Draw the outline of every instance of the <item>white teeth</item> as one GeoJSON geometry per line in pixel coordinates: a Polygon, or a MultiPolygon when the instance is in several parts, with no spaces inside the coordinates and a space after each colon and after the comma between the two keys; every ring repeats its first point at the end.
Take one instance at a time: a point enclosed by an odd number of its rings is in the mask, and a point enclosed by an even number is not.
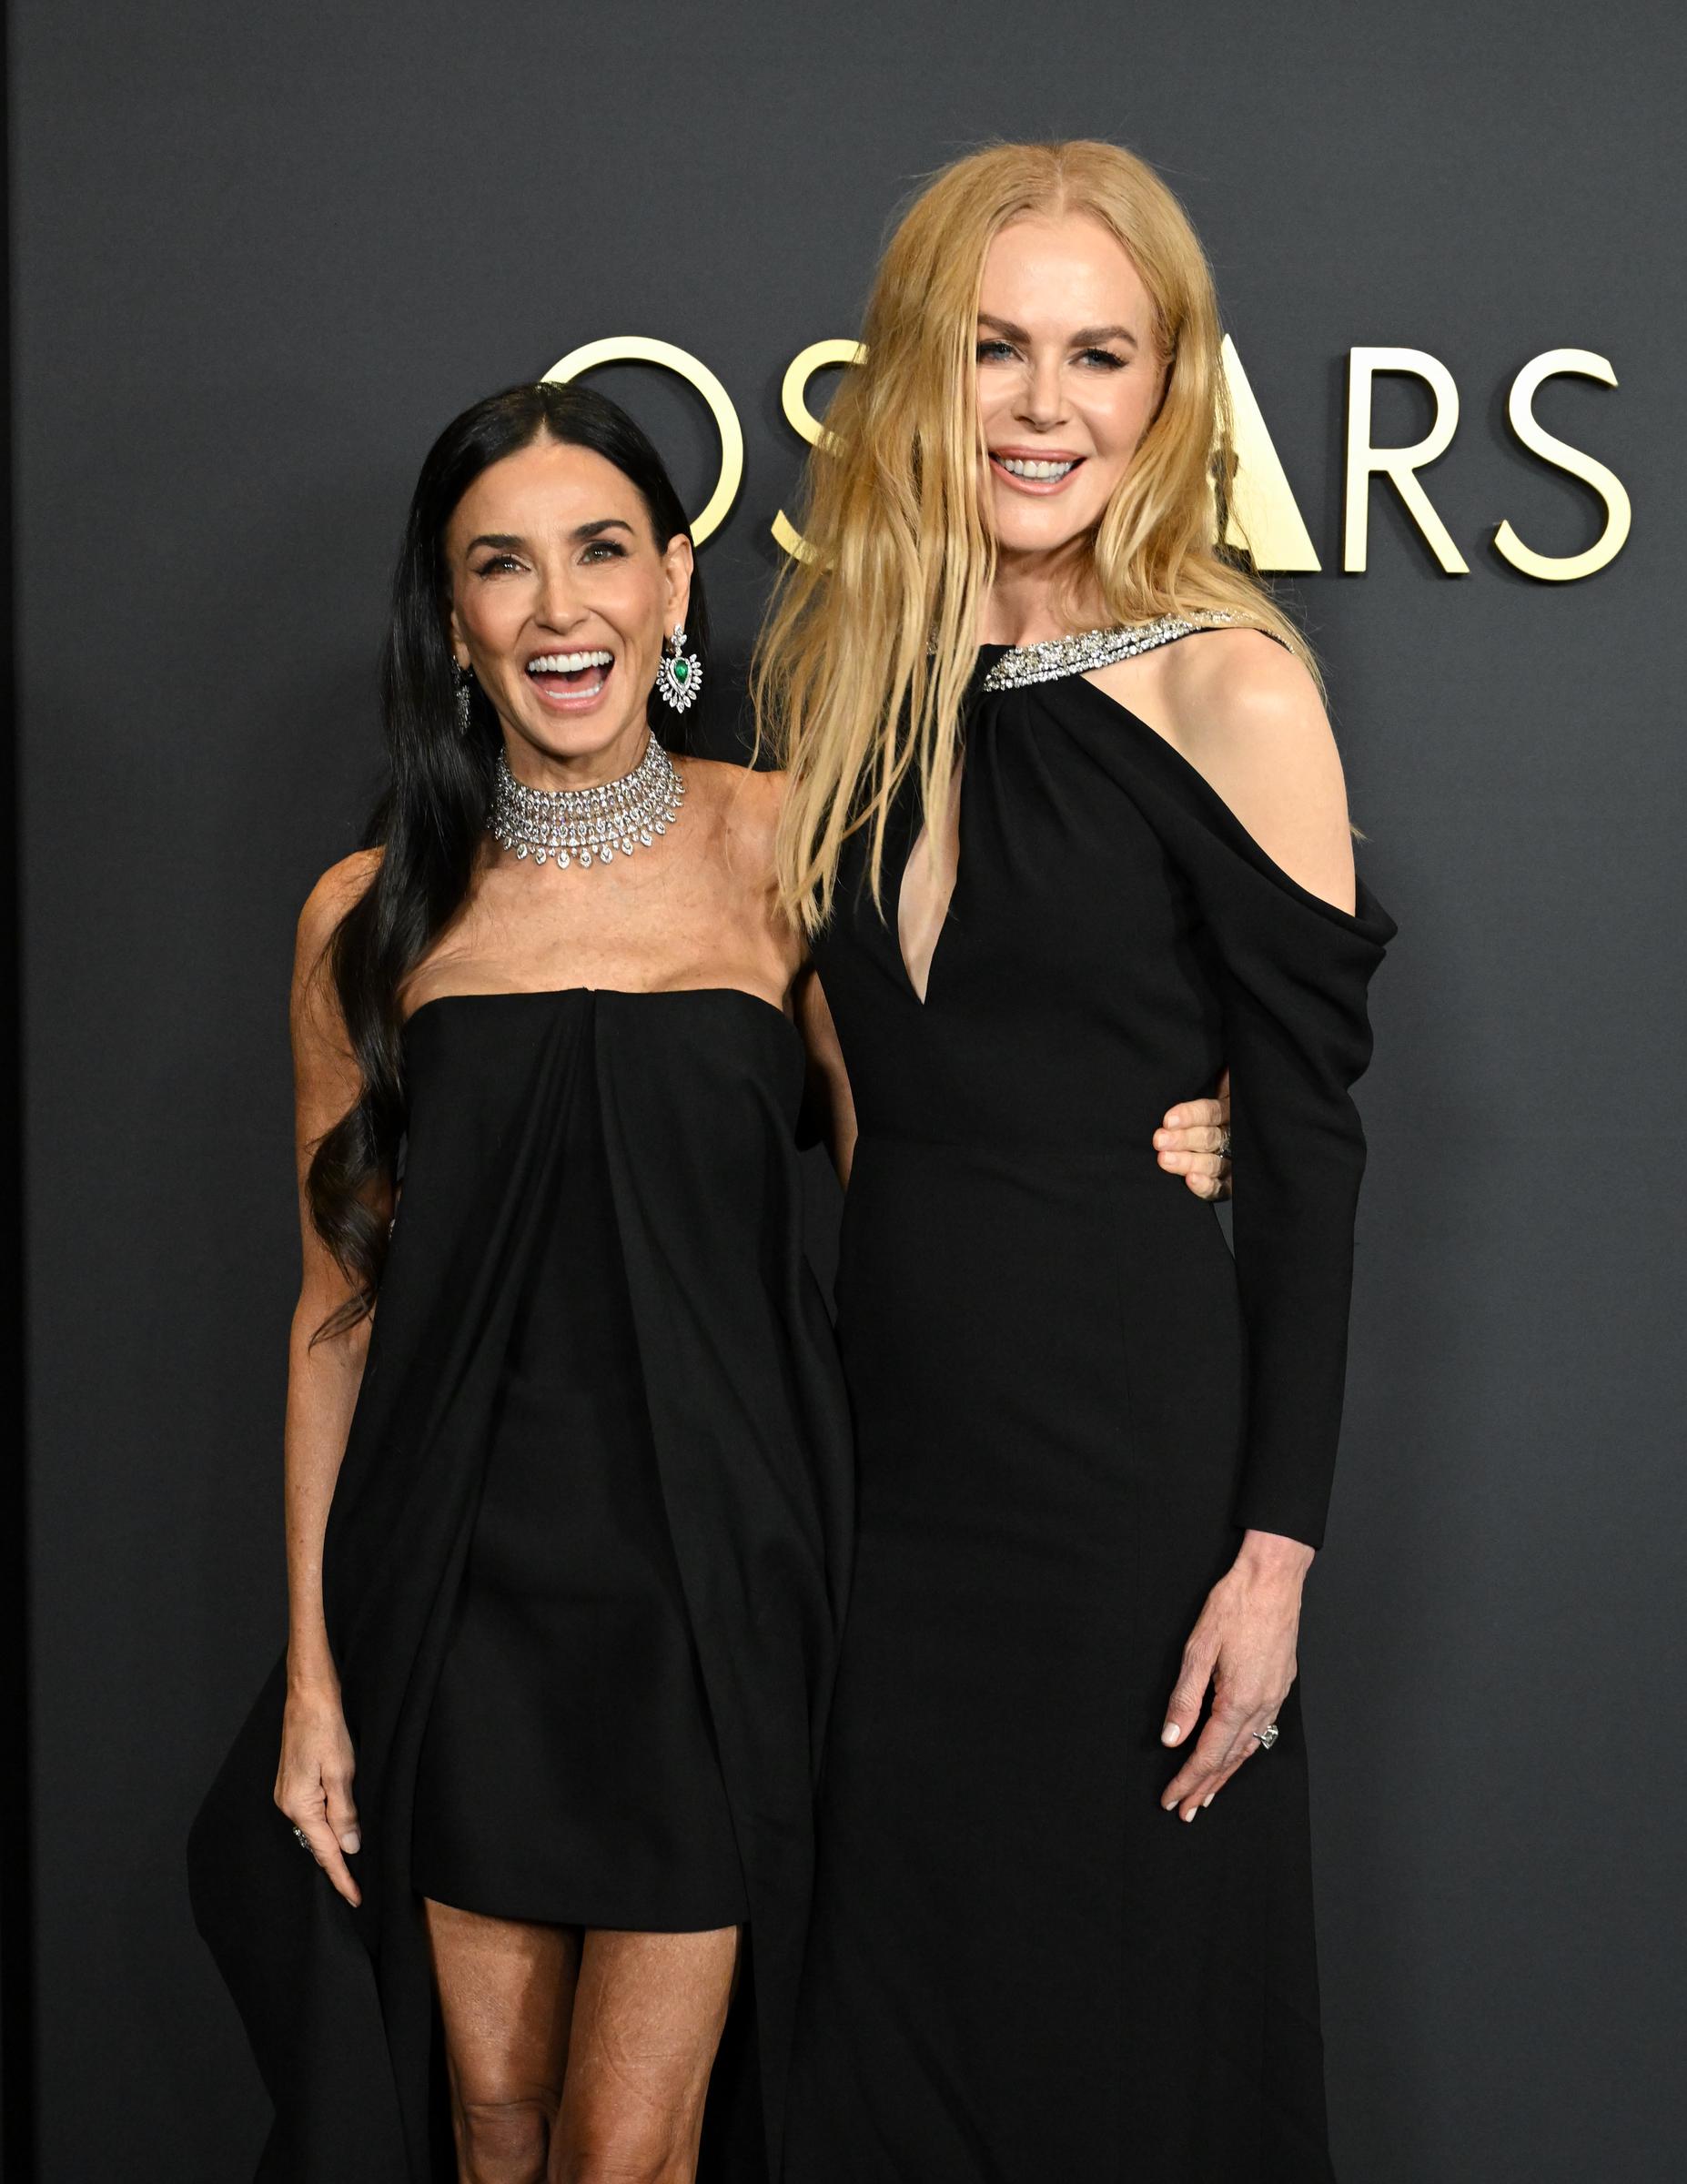
{"type": "Polygon", "coordinates": [[[1076,460],[1046,461],[997,456],[996,460],[1010,474],[1038,481],[1052,480],[1063,478],[1076,467],[1076,460]]]}
{"type": "Polygon", "coordinates": [[[528,662],[527,672],[530,673],[561,673],[577,672],[592,666],[609,667],[613,656],[606,650],[538,656],[528,662]]]}

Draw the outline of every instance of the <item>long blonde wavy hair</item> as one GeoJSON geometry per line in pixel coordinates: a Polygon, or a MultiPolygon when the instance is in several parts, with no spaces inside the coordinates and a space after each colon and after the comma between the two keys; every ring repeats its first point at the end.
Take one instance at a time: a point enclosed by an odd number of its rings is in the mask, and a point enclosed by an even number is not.
{"type": "Polygon", "coordinates": [[[863,330],[865,359],[845,371],[807,466],[800,501],[806,554],[786,564],[759,642],[751,677],[759,745],[772,748],[789,776],[776,856],[786,911],[811,934],[830,915],[844,843],[867,828],[869,885],[879,901],[886,814],[910,768],[916,768],[924,813],[945,811],[956,772],[960,708],[975,656],[979,613],[995,575],[995,544],[984,512],[986,459],[975,389],[976,318],[984,261],[994,237],[1017,217],[1086,212],[1106,225],[1133,260],[1155,308],[1155,339],[1167,377],[1158,410],[1073,571],[1067,607],[1098,594],[1108,623],[1218,610],[1278,636],[1317,673],[1305,641],[1258,582],[1246,557],[1223,548],[1235,463],[1216,293],[1205,255],[1182,206],[1146,162],[1110,143],[1076,140],[990,146],[948,166],[922,192],[895,228],[873,286],[863,330]]]}

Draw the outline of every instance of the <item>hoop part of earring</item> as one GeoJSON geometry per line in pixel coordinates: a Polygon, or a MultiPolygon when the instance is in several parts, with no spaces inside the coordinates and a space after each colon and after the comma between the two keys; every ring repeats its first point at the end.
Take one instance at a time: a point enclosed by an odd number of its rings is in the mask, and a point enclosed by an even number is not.
{"type": "Polygon", "coordinates": [[[701,657],[685,652],[686,634],[683,625],[677,625],[665,642],[656,677],[658,690],[664,702],[676,711],[682,713],[694,703],[701,690],[703,671],[701,657]]]}
{"type": "Polygon", "coordinates": [[[466,738],[470,733],[471,722],[471,687],[473,680],[472,671],[462,666],[453,659],[452,669],[455,690],[456,723],[459,736],[466,738]]]}

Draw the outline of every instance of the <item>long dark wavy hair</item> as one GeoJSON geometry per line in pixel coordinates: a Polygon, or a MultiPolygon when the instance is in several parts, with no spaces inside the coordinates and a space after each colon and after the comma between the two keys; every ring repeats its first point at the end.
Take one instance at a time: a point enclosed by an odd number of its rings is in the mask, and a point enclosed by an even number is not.
{"type": "MultiPolygon", "coordinates": [[[[396,1182],[407,1119],[400,997],[404,983],[465,903],[482,849],[502,728],[478,683],[471,684],[469,732],[459,730],[444,539],[452,514],[471,483],[494,462],[543,439],[589,449],[614,465],[641,494],[660,551],[690,525],[659,453],[631,417],[601,395],[578,385],[543,382],[520,385],[478,402],[446,427],[427,454],[413,494],[394,577],[379,686],[389,774],[362,843],[383,852],[374,881],[332,934],[326,957],[362,1082],[358,1099],[315,1147],[307,1189],[315,1227],[350,1283],[352,1293],[317,1331],[317,1339],[346,1331],[370,1314],[381,1281],[389,1229],[379,1202],[396,1182]]],[[[701,574],[693,572],[687,612],[688,648],[707,651],[708,627],[701,574]]],[[[672,746],[678,738],[662,731],[654,691],[648,703],[652,730],[672,746]]]]}

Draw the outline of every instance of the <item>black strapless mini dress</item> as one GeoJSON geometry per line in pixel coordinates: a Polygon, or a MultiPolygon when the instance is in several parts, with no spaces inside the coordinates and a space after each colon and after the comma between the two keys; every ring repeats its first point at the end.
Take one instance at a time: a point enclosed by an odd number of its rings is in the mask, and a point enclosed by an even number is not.
{"type": "Polygon", "coordinates": [[[188,1848],[194,1913],[238,2005],[278,2113],[259,2170],[264,2184],[432,2184],[457,2173],[421,1897],[521,1918],[662,1930],[746,1926],[747,1968],[712,2086],[709,2143],[751,2175],[778,2174],[785,2079],[813,1869],[813,1797],[847,1586],[854,1473],[847,1400],[826,1306],[805,1252],[805,1184],[796,1135],[806,1070],[801,1039],[778,1008],[733,988],[634,993],[582,989],[440,997],[413,1014],[404,1039],[408,1126],[404,1184],[359,1393],[324,1539],[324,1611],[356,1758],[360,1906],[348,1906],[298,1846],[272,1798],[287,1683],[278,1659],[196,1819],[188,1848]]]}
{"type": "MultiPolygon", "coordinates": [[[[704,1690],[662,1500],[638,1341],[609,1188],[595,1072],[580,1074],[559,1127],[561,1148],[540,1217],[539,1243],[511,1327],[465,1576],[418,1767],[411,1876],[421,1896],[493,1916],[593,1926],[667,1931],[706,1930],[745,1921],[749,1908],[704,1690]]],[[[476,996],[431,1005],[470,1012],[530,1006],[528,996],[476,996]]]]}

